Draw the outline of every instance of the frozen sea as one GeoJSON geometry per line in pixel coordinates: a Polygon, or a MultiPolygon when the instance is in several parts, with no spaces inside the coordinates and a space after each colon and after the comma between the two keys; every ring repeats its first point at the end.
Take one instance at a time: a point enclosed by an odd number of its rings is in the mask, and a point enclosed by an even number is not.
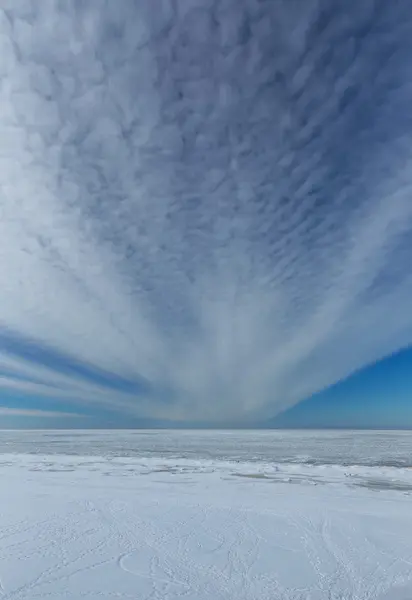
{"type": "Polygon", "coordinates": [[[316,431],[0,431],[0,600],[75,599],[192,600],[412,600],[412,432],[316,431]]]}

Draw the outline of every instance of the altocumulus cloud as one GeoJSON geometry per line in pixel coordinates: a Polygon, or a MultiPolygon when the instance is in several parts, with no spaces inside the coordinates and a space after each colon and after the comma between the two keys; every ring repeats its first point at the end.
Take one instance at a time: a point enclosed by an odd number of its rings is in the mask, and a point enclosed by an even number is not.
{"type": "Polygon", "coordinates": [[[77,0],[3,0],[0,11],[0,386],[5,391],[56,399],[92,410],[108,409],[122,415],[177,420],[219,422],[265,419],[371,362],[412,343],[412,250],[412,8],[410,0],[278,0],[150,0],[113,2],[77,0]]]}

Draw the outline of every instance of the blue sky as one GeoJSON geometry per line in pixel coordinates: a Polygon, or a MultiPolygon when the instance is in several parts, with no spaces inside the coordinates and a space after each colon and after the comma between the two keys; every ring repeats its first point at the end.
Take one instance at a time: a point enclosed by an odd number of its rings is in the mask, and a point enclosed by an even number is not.
{"type": "Polygon", "coordinates": [[[368,367],[362,369],[343,381],[339,382],[296,405],[273,420],[272,425],[282,427],[377,428],[412,428],[412,347],[392,355],[368,367]]]}
{"type": "Polygon", "coordinates": [[[394,426],[411,422],[409,371],[412,340],[412,111],[412,7],[409,0],[352,2],[221,0],[104,3],[8,1],[0,10],[0,103],[0,175],[0,426],[132,426],[166,423],[246,426],[277,421],[296,426],[394,426]]]}

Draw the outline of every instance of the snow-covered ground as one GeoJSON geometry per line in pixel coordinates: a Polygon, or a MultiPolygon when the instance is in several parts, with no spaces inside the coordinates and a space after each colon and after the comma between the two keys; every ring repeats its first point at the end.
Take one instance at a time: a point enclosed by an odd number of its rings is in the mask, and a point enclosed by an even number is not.
{"type": "MultiPolygon", "coordinates": [[[[144,453],[132,456],[112,451],[79,455],[72,437],[73,453],[16,453],[16,444],[0,455],[0,600],[66,599],[195,600],[412,600],[412,468],[404,467],[365,465],[311,464],[240,459],[206,458],[200,453],[179,458],[144,453]]],[[[215,446],[221,444],[221,434],[215,434],[215,446]]],[[[42,452],[48,445],[43,439],[42,452]]],[[[120,433],[116,448],[122,443],[120,433]]]]}

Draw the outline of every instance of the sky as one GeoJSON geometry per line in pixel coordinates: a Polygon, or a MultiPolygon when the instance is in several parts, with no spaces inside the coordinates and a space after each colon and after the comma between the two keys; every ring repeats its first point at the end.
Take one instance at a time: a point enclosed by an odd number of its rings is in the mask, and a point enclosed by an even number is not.
{"type": "Polygon", "coordinates": [[[0,13],[0,428],[38,426],[99,427],[168,425],[247,426],[282,423],[288,426],[412,426],[412,308],[412,6],[409,0],[334,0],[218,0],[124,0],[120,2],[81,0],[3,0],[0,13]]]}
{"type": "Polygon", "coordinates": [[[317,393],[274,418],[269,425],[274,427],[311,428],[402,429],[412,429],[412,387],[411,383],[412,361],[412,349],[410,348],[388,357],[355,373],[351,376],[317,393]]]}

